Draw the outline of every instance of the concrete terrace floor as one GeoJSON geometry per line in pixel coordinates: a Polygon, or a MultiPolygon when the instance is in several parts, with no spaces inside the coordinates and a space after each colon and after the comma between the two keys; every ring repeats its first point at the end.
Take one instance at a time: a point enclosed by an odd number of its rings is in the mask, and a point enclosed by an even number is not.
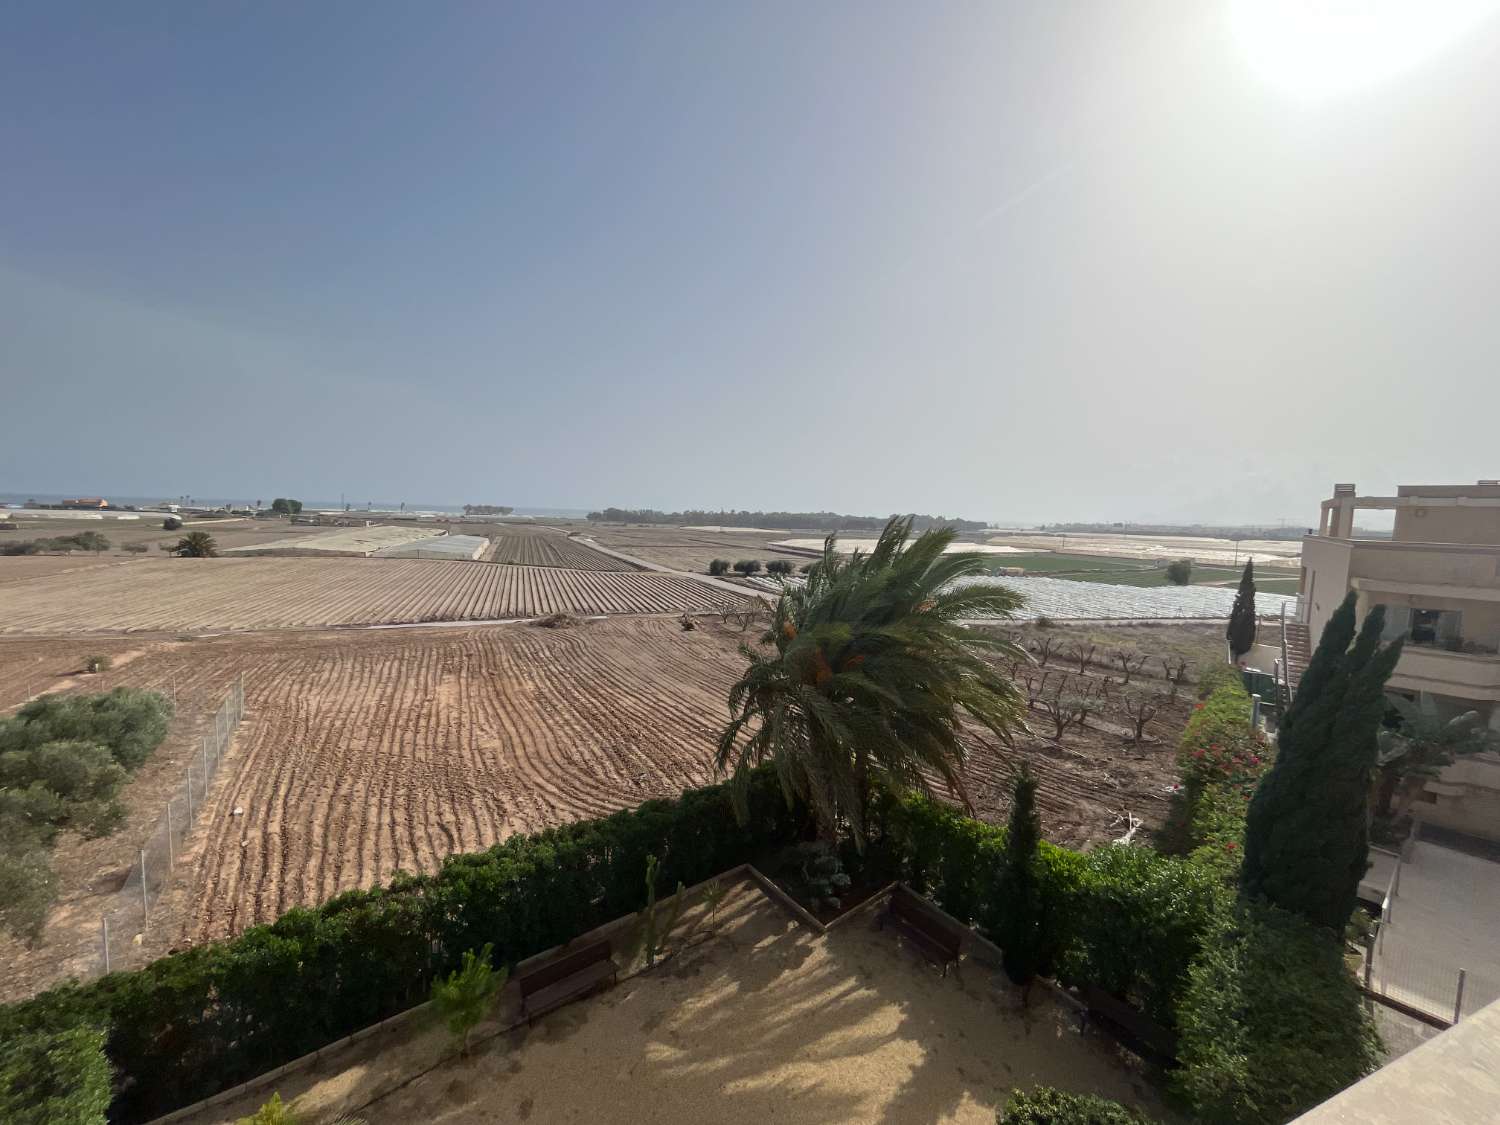
{"type": "MultiPolygon", "coordinates": [[[[1028,1011],[999,972],[970,959],[944,977],[918,954],[875,928],[873,910],[819,937],[799,925],[751,884],[737,884],[720,910],[717,931],[648,973],[477,1045],[471,1059],[439,1061],[448,1047],[442,1031],[429,1028],[349,1048],[349,1057],[323,1060],[316,1073],[288,1076],[278,1089],[318,1119],[353,1110],[373,1125],[587,1122],[775,1123],[958,1122],[992,1125],[1010,1089],[1045,1084],[1107,1096],[1167,1117],[1138,1067],[1106,1038],[1078,1035],[1074,1015],[1046,989],[1036,988],[1028,1011]]],[[[203,1123],[233,1121],[270,1096],[270,1089],[191,1120],[203,1123]]]]}
{"type": "Polygon", "coordinates": [[[1462,1012],[1473,1013],[1500,998],[1500,864],[1425,841],[1416,844],[1411,861],[1402,866],[1398,894],[1393,898],[1391,920],[1377,944],[1371,986],[1378,992],[1445,1019],[1453,1019],[1458,972],[1461,967],[1466,973],[1462,1012]]]}

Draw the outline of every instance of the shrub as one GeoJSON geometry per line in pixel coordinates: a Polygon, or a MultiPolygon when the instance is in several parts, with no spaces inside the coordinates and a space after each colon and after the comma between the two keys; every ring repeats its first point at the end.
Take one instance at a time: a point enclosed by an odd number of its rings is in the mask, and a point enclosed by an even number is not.
{"type": "Polygon", "coordinates": [[[149,549],[149,545],[145,543],[135,542],[122,544],[121,549],[127,553],[134,554],[142,554],[147,553],[149,549]]]}
{"type": "Polygon", "coordinates": [[[112,667],[112,659],[107,655],[98,654],[87,657],[84,662],[84,671],[88,674],[98,674],[108,670],[112,667]]]}
{"type": "Polygon", "coordinates": [[[508,965],[569,940],[592,927],[640,909],[645,897],[641,875],[648,854],[659,856],[659,877],[668,884],[700,882],[737,864],[776,852],[805,835],[811,823],[805,809],[789,807],[774,773],[760,769],[750,779],[750,821],[744,826],[735,819],[726,785],[690,791],[676,801],[653,800],[612,816],[509,839],[485,852],[449,857],[436,876],[397,876],[387,888],[343,893],[315,909],[295,908],[270,925],[254,927],[232,941],[197,946],[156,960],[136,972],[118,972],[86,984],[68,983],[25,1001],[0,1008],[0,1043],[30,1032],[54,1034],[81,1022],[108,1025],[107,1053],[122,1077],[111,1115],[117,1119],[149,1119],[243,1081],[425,1000],[431,979],[460,967],[458,953],[493,941],[497,961],[508,965]]]}
{"type": "Polygon", "coordinates": [[[503,968],[497,974],[492,964],[493,944],[487,943],[477,954],[472,950],[464,952],[461,966],[446,977],[434,980],[431,997],[433,1008],[459,1042],[463,1056],[468,1056],[470,1034],[475,1026],[485,1018],[508,977],[508,970],[503,968]]]}
{"type": "Polygon", "coordinates": [[[746,576],[749,576],[759,572],[762,568],[762,564],[757,560],[740,560],[733,563],[733,568],[736,572],[746,576]]]}
{"type": "Polygon", "coordinates": [[[0,1121],[46,1123],[50,1125],[103,1125],[111,1098],[111,1070],[104,1053],[104,1031],[81,1025],[55,1034],[29,1033],[6,1040],[0,1051],[0,1121]]]}
{"type": "Polygon", "coordinates": [[[1185,994],[1178,1010],[1180,1068],[1171,1077],[1172,1086],[1201,1120],[1232,1125],[1270,1125],[1291,1119],[1374,1070],[1380,1064],[1381,1046],[1354,979],[1344,963],[1339,940],[1288,913],[1266,905],[1242,905],[1224,915],[1190,969],[1185,994]]]}
{"type": "Polygon", "coordinates": [[[164,520],[162,526],[165,531],[176,531],[181,529],[183,525],[182,520],[176,516],[167,516],[164,520]]]}
{"type": "Polygon", "coordinates": [[[1010,906],[1000,914],[997,938],[1004,954],[1003,967],[1012,982],[1025,988],[1040,971],[1046,954],[1041,924],[1042,903],[1036,869],[1041,836],[1040,820],[1036,810],[1037,779],[1024,764],[1014,784],[1012,806],[1008,823],[1003,864],[995,893],[1010,906]]]}
{"type": "MultiPolygon", "coordinates": [[[[41,843],[33,843],[28,847],[23,844],[0,847],[0,928],[31,943],[40,936],[57,889],[55,876],[51,869],[48,853],[41,843]]],[[[1,1115],[0,1120],[11,1120],[1,1115]]]]}
{"type": "Polygon", "coordinates": [[[1167,565],[1165,575],[1168,583],[1183,586],[1190,584],[1193,564],[1191,559],[1184,558],[1173,561],[1167,565]]]}
{"type": "Polygon", "coordinates": [[[113,759],[128,770],[138,767],[164,740],[173,711],[171,703],[159,694],[128,688],[120,688],[98,695],[44,696],[23,706],[12,721],[0,728],[0,752],[33,747],[42,743],[62,740],[92,742],[107,747],[113,759]]]}
{"type": "Polygon", "coordinates": [[[779,575],[790,575],[793,571],[793,564],[789,560],[777,559],[768,562],[765,568],[768,574],[779,575]]]}
{"type": "Polygon", "coordinates": [[[1024,1092],[1013,1089],[1004,1107],[999,1112],[997,1120],[1002,1125],[1148,1125],[1150,1119],[1117,1102],[1093,1095],[1066,1092],[1050,1087],[1040,1086],[1024,1092]]]}
{"type": "Polygon", "coordinates": [[[723,559],[713,559],[708,566],[708,573],[712,576],[720,576],[726,574],[730,568],[730,561],[723,559]]]}

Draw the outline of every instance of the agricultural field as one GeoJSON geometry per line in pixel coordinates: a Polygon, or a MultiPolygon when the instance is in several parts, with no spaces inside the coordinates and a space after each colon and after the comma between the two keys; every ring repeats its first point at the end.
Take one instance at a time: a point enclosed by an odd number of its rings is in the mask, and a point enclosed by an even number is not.
{"type": "Polygon", "coordinates": [[[822,552],[776,545],[793,533],[777,532],[754,533],[745,529],[732,529],[722,532],[679,527],[656,527],[605,525],[594,525],[584,534],[606,547],[659,566],[694,573],[705,573],[711,560],[722,558],[732,562],[742,559],[755,559],[763,563],[776,559],[785,559],[800,565],[818,557],[822,552]]]}
{"type": "Polygon", "coordinates": [[[564,532],[544,527],[509,527],[502,525],[484,532],[492,537],[491,549],[482,557],[487,561],[502,564],[569,569],[596,572],[628,572],[634,569],[629,564],[594,550],[564,532]]]}
{"type": "MultiPolygon", "coordinates": [[[[123,549],[126,544],[144,544],[153,556],[169,549],[188,531],[207,531],[222,549],[255,545],[285,538],[326,533],[329,528],[296,524],[280,519],[257,520],[247,517],[228,517],[221,519],[187,518],[181,530],[167,531],[162,527],[166,513],[142,512],[139,520],[98,519],[26,518],[24,511],[14,510],[7,521],[16,524],[16,531],[3,533],[0,544],[69,536],[88,531],[99,533],[112,544],[102,557],[132,557],[123,549]]],[[[91,553],[74,552],[71,556],[23,556],[27,557],[94,558],[91,553]]],[[[0,556],[0,564],[10,560],[0,556]]]]}
{"type": "MultiPolygon", "coordinates": [[[[1049,553],[1017,553],[994,559],[994,566],[1002,568],[1020,567],[1026,574],[1081,581],[1152,587],[1169,585],[1166,575],[1166,563],[1092,555],[1049,553]]],[[[1258,590],[1273,593],[1296,594],[1300,581],[1296,573],[1285,568],[1258,564],[1255,577],[1258,590]]],[[[1242,572],[1234,567],[1195,565],[1192,570],[1191,585],[1237,586],[1242,572]]]]}
{"type": "MultiPolygon", "coordinates": [[[[231,933],[347,889],[385,882],[397,871],[431,871],[448,854],[482,848],[508,835],[630,807],[710,780],[714,738],[726,716],[725,693],[742,668],[741,630],[709,616],[688,632],[670,618],[638,617],[542,625],[250,634],[177,639],[0,637],[0,665],[46,671],[49,690],[94,691],[125,685],[176,694],[179,712],[166,744],[125,788],[130,824],[115,837],[88,841],[66,832],[53,856],[63,892],[41,944],[34,951],[0,940],[0,998],[15,996],[59,975],[97,971],[99,911],[115,901],[140,840],[158,819],[209,716],[234,678],[244,672],[247,713],[141,941],[141,957],[231,933]],[[78,675],[83,647],[113,652],[116,667],[95,677],[78,675]]],[[[1010,778],[1020,756],[1043,777],[1040,801],[1047,838],[1078,847],[1123,836],[1128,815],[1142,819],[1146,833],[1165,823],[1175,771],[1173,748],[1192,701],[1185,686],[1132,746],[1128,720],[1111,701],[1054,739],[1043,701],[1030,713],[1034,729],[1011,748],[986,745],[971,758],[966,784],[979,816],[999,823],[1008,813],[1010,778]]],[[[1046,665],[1027,663],[1020,675],[1068,676],[1070,693],[1083,682],[1122,700],[1122,687],[1100,688],[1115,648],[1150,658],[1133,672],[1130,691],[1152,697],[1168,691],[1160,657],[1190,659],[1189,679],[1217,658],[1221,625],[1053,627],[1004,626],[1032,647],[1051,639],[1046,665]],[[1080,642],[1099,646],[1085,674],[1068,653],[1080,642]]]]}
{"type": "Polygon", "coordinates": [[[704,583],[667,574],[632,572],[587,572],[449,561],[318,558],[172,559],[141,560],[0,584],[0,633],[55,633],[242,630],[445,621],[480,621],[550,614],[638,614],[718,611],[737,603],[733,595],[704,583]]]}

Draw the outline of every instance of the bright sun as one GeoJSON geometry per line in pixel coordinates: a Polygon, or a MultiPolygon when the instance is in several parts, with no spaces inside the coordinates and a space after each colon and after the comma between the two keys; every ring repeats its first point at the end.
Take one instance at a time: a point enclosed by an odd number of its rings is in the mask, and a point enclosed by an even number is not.
{"type": "Polygon", "coordinates": [[[1272,84],[1300,96],[1319,97],[1342,94],[1383,80],[1424,62],[1500,10],[1500,0],[1232,0],[1231,17],[1235,34],[1256,72],[1272,84]]]}

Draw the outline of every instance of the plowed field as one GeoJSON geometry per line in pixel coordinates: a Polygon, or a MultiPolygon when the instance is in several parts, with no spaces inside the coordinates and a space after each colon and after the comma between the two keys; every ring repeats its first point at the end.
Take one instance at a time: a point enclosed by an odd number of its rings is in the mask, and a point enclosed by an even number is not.
{"type": "Polygon", "coordinates": [[[594,621],[566,630],[517,625],[483,629],[213,639],[191,646],[195,663],[209,677],[245,671],[247,718],[203,815],[183,879],[183,938],[200,941],[274,919],[293,905],[317,903],[341,891],[385,882],[397,871],[433,871],[445,855],[486,847],[511,834],[607,813],[706,782],[727,688],[741,667],[736,635],[707,627],[685,633],[670,619],[594,621]]]}
{"type": "Polygon", "coordinates": [[[504,564],[560,568],[598,572],[628,572],[634,569],[629,564],[593,550],[559,532],[548,529],[530,529],[523,531],[500,529],[494,535],[492,548],[485,557],[487,561],[504,564]]]}
{"type": "Polygon", "coordinates": [[[29,633],[240,630],[356,624],[486,620],[567,612],[577,614],[641,614],[716,610],[734,600],[732,595],[688,579],[659,573],[591,572],[481,564],[461,561],[291,558],[235,559],[142,560],[0,584],[0,632],[29,633]]]}

